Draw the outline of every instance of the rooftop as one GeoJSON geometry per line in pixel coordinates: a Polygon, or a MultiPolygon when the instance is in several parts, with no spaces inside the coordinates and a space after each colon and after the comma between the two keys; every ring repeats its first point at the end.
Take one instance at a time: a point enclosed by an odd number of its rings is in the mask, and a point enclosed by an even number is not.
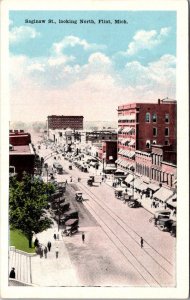
{"type": "Polygon", "coordinates": [[[31,144],[27,145],[25,145],[13,146],[13,150],[9,151],[9,154],[12,155],[22,155],[20,154],[27,155],[34,155],[34,152],[32,148],[31,144]]]}

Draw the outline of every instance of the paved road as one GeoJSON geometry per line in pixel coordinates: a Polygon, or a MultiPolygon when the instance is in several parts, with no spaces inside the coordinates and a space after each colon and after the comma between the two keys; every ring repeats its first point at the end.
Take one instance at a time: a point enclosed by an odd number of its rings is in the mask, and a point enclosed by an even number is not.
{"type": "MultiPolygon", "coordinates": [[[[105,183],[98,183],[92,187],[87,186],[86,182],[89,174],[81,173],[78,169],[68,170],[68,162],[62,158],[61,161],[66,173],[62,175],[56,175],[59,181],[67,179],[69,182],[71,174],[73,182],[69,184],[70,201],[73,207],[79,209],[81,220],[81,230],[86,231],[86,240],[85,245],[81,244],[81,237],[80,233],[69,239],[64,239],[65,245],[68,251],[71,262],[75,268],[78,285],[93,286],[99,285],[152,286],[175,286],[175,239],[166,233],[160,231],[149,223],[150,213],[142,208],[134,209],[130,208],[122,202],[114,197],[113,189],[105,183]],[[74,190],[79,189],[84,191],[88,199],[82,204],[74,201],[74,190]],[[140,237],[142,236],[144,240],[144,249],[140,248],[140,237]],[[81,183],[77,182],[77,177],[81,177],[81,183]],[[109,277],[106,268],[109,269],[109,277]],[[100,224],[101,228],[96,225],[100,224]]],[[[49,150],[42,150],[44,156],[49,150]]],[[[51,164],[53,159],[48,160],[51,164]]],[[[92,168],[91,172],[95,172],[92,168]]]]}

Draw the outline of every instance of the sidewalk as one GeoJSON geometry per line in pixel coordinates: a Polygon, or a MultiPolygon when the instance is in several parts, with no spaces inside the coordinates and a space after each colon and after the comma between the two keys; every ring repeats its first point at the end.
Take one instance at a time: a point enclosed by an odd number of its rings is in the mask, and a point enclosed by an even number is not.
{"type": "MultiPolygon", "coordinates": [[[[140,197],[138,193],[134,192],[134,197],[141,203],[142,207],[148,211],[153,214],[155,214],[156,211],[163,209],[162,207],[155,208],[151,207],[152,200],[148,197],[147,196],[146,198],[144,194],[141,200],[140,197]]],[[[108,179],[105,181],[105,185],[106,184],[109,186],[114,190],[113,183],[112,179],[108,179]]]]}
{"type": "Polygon", "coordinates": [[[42,258],[38,255],[31,259],[32,275],[32,283],[37,285],[44,286],[77,286],[78,280],[70,259],[64,240],[61,236],[61,231],[59,231],[59,240],[54,240],[52,235],[56,232],[57,234],[57,229],[54,225],[54,227],[42,232],[37,235],[39,242],[46,246],[48,241],[52,243],[51,251],[47,253],[47,259],[43,256],[42,258]],[[59,249],[59,254],[57,259],[55,252],[57,246],[59,249]]]}

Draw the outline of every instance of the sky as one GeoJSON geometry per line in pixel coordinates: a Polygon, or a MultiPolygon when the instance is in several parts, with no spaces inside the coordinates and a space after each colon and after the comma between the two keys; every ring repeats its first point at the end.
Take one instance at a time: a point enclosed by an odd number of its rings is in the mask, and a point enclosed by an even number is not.
{"type": "Polygon", "coordinates": [[[11,121],[45,121],[48,115],[83,115],[86,121],[117,121],[117,106],[133,102],[151,102],[166,98],[176,99],[176,11],[33,11],[10,11],[9,18],[9,46],[10,68],[10,103],[11,121]],[[115,20],[125,20],[125,23],[115,24],[115,20]],[[34,23],[33,20],[45,20],[45,23],[34,23]],[[87,20],[91,23],[81,23],[81,20],[87,20]],[[104,23],[107,19],[110,23],[104,23]]]}

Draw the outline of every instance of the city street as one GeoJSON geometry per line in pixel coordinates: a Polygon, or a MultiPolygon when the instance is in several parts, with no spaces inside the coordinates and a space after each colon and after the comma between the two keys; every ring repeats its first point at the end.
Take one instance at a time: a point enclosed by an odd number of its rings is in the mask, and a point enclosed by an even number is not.
{"type": "MultiPolygon", "coordinates": [[[[36,257],[33,260],[33,283],[47,286],[51,285],[66,286],[141,286],[164,287],[175,286],[175,244],[176,240],[167,233],[157,229],[149,220],[153,214],[143,208],[130,208],[121,201],[115,198],[114,194],[114,190],[106,181],[101,183],[101,176],[96,176],[96,183],[92,186],[87,186],[87,180],[89,173],[83,173],[75,167],[71,170],[68,169],[70,163],[61,156],[59,161],[62,165],[64,170],[64,174],[56,176],[57,181],[67,181],[66,201],[70,202],[71,208],[79,210],[79,232],[71,237],[64,237],[59,241],[52,241],[53,233],[57,228],[57,224],[51,229],[38,235],[40,240],[45,243],[50,239],[53,245],[52,252],[55,245],[59,243],[60,254],[59,263],[55,260],[54,253],[49,253],[47,260],[36,257]],[[81,190],[85,196],[83,203],[78,203],[74,198],[74,191],[81,190]],[[85,242],[82,244],[81,233],[85,232],[85,242]],[[143,248],[141,248],[140,239],[142,237],[144,241],[143,248]],[[43,277],[38,273],[43,271],[43,277]],[[82,179],[78,183],[78,177],[82,179]],[[69,181],[72,175],[72,182],[69,181]]],[[[53,151],[42,146],[39,154],[44,157],[53,151]]],[[[52,165],[55,157],[53,156],[47,160],[48,165],[52,165]]],[[[97,171],[90,167],[90,174],[97,174],[97,171]]],[[[44,181],[48,177],[45,174],[44,181]]]]}

